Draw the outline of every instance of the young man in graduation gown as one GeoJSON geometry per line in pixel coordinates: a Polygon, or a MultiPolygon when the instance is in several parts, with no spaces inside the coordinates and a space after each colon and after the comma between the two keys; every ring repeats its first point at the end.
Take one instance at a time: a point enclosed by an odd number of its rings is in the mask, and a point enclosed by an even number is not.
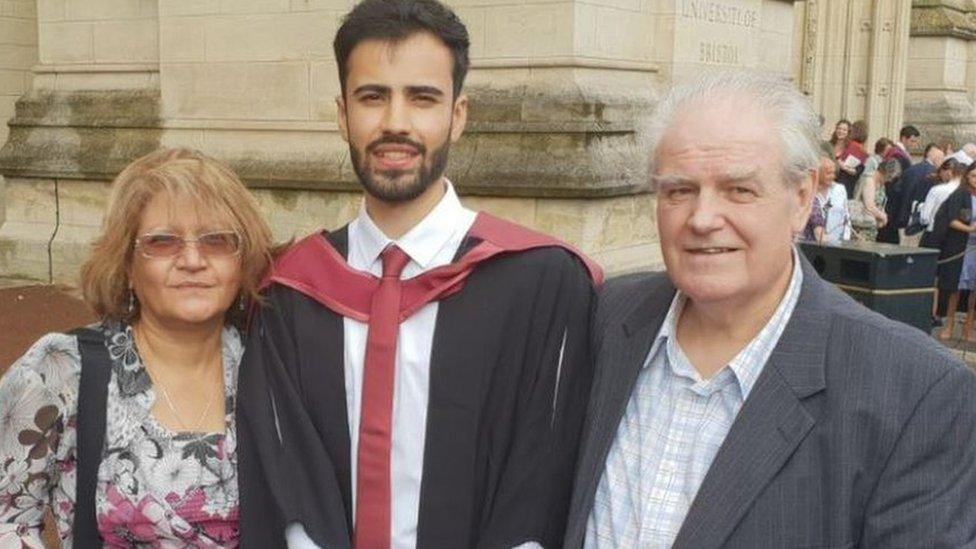
{"type": "Polygon", "coordinates": [[[238,416],[242,540],[245,547],[462,548],[561,547],[590,378],[589,313],[600,270],[574,251],[548,237],[463,207],[444,173],[450,146],[464,131],[468,102],[461,90],[468,63],[468,33],[458,17],[435,0],[364,0],[347,15],[334,42],[343,94],[337,99],[341,134],[349,142],[352,164],[366,192],[359,216],[341,230],[309,236],[279,258],[266,288],[267,304],[254,313],[241,375],[238,416]]]}

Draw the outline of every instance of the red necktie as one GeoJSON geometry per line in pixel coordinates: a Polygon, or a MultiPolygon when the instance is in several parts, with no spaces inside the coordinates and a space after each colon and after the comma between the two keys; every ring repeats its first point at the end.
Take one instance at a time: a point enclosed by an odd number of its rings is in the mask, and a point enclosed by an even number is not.
{"type": "Polygon", "coordinates": [[[372,297],[369,318],[363,383],[357,464],[357,498],[355,528],[355,548],[360,549],[390,548],[391,539],[391,438],[397,338],[400,319],[401,281],[400,275],[410,258],[394,244],[381,253],[383,268],[382,278],[372,297]]]}

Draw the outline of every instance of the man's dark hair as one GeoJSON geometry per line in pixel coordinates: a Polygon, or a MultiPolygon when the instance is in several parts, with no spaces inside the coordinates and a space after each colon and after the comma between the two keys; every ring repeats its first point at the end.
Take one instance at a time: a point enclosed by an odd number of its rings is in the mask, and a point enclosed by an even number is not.
{"type": "Polygon", "coordinates": [[[915,126],[911,125],[906,125],[900,130],[899,139],[917,137],[921,135],[919,130],[915,126]]]}
{"type": "Polygon", "coordinates": [[[936,149],[941,149],[936,143],[932,142],[930,142],[925,146],[923,154],[923,158],[927,157],[931,150],[936,149]]]}
{"type": "Polygon", "coordinates": [[[440,39],[451,52],[453,59],[452,79],[454,99],[459,96],[469,65],[469,37],[467,29],[454,12],[436,0],[362,0],[345,17],[337,33],[333,44],[343,96],[348,72],[347,61],[354,47],[364,40],[378,40],[398,43],[419,32],[428,32],[440,39]]]}

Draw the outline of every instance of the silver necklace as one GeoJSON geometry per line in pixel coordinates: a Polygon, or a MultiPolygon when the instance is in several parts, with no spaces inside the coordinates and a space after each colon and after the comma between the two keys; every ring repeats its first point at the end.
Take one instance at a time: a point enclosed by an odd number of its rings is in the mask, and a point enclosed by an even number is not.
{"type": "MultiPolygon", "coordinates": [[[[160,388],[165,401],[168,408],[183,430],[192,433],[200,432],[200,428],[206,416],[212,407],[217,391],[211,391],[205,407],[191,428],[186,423],[177,409],[160,375],[150,375],[160,388]]],[[[154,373],[149,363],[145,358],[141,352],[140,357],[145,367],[150,374],[154,373]]],[[[224,388],[222,382],[220,387],[224,388]]]]}
{"type": "Polygon", "coordinates": [[[206,406],[194,424],[192,429],[188,427],[177,410],[161,378],[159,378],[159,386],[161,390],[168,408],[181,426],[184,431],[195,433],[199,432],[204,419],[212,407],[213,403],[215,399],[216,391],[211,391],[206,406]]]}

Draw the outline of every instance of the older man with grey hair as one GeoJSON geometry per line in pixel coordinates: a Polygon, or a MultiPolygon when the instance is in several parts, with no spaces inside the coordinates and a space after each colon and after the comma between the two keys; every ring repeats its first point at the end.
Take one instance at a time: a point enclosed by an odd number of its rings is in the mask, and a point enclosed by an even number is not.
{"type": "Polygon", "coordinates": [[[740,73],[717,75],[671,93],[660,105],[650,129],[652,176],[657,192],[657,223],[667,273],[636,274],[613,280],[603,289],[594,324],[597,367],[567,532],[566,548],[669,547],[703,549],[724,547],[969,547],[976,545],[976,376],[925,334],[869,311],[821,279],[794,246],[794,238],[807,222],[817,177],[817,119],[807,100],[788,83],[775,77],[740,73]]]}

